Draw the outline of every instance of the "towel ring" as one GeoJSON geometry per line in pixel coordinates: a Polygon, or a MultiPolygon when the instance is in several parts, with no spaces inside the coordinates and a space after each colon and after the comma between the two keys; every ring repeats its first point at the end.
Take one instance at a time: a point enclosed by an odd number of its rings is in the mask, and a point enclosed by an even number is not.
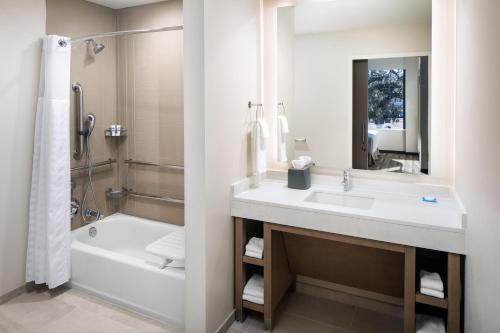
{"type": "Polygon", "coordinates": [[[254,106],[256,109],[255,114],[255,118],[256,120],[260,118],[261,119],[265,118],[264,117],[263,104],[261,103],[252,103],[250,100],[247,105],[250,112],[254,106]],[[260,110],[260,114],[259,112],[260,110]]]}

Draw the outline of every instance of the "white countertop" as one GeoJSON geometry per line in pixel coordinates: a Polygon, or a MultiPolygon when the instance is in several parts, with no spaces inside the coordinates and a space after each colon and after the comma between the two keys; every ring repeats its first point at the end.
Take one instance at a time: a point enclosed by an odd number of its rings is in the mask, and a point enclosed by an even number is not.
{"type": "Polygon", "coordinates": [[[352,236],[438,250],[463,254],[465,253],[465,213],[452,190],[446,187],[417,184],[399,184],[391,182],[372,181],[368,180],[358,181],[358,186],[354,186],[352,191],[343,192],[338,177],[329,177],[329,185],[313,184],[309,190],[299,190],[289,189],[285,181],[275,180],[265,180],[256,188],[249,188],[249,179],[233,185],[232,212],[233,216],[352,236]],[[363,209],[304,201],[312,192],[322,192],[374,198],[373,206],[369,209],[363,209]],[[434,195],[438,198],[438,203],[425,203],[421,200],[423,195],[434,195]]]}

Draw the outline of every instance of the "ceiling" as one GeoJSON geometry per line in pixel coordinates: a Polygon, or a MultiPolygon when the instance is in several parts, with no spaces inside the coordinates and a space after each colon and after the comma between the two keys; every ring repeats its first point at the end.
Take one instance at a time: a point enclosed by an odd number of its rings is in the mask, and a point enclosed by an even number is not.
{"type": "Polygon", "coordinates": [[[107,7],[114,9],[118,9],[137,6],[159,2],[165,1],[163,0],[87,0],[87,1],[101,5],[107,7]]]}
{"type": "Polygon", "coordinates": [[[408,24],[431,24],[431,16],[432,0],[306,0],[295,8],[295,32],[298,34],[313,33],[370,28],[376,26],[384,26],[408,24]]]}

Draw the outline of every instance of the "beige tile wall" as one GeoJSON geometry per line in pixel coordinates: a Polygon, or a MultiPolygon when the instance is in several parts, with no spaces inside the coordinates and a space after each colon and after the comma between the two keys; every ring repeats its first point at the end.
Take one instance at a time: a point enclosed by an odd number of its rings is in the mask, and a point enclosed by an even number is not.
{"type": "MultiPolygon", "coordinates": [[[[96,41],[105,45],[105,49],[94,58],[89,56],[84,42],[72,44],[71,75],[71,83],[80,82],[84,92],[84,114],[95,113],[97,122],[91,140],[94,163],[118,157],[116,143],[104,137],[104,129],[117,120],[116,94],[117,89],[116,80],[116,45],[114,37],[96,39],[96,41]]],[[[46,24],[47,34],[56,34],[70,37],[74,37],[116,30],[116,14],[114,10],[82,0],[47,0],[47,19],[46,24]]],[[[94,185],[101,211],[106,215],[116,212],[120,206],[106,200],[105,190],[110,187],[116,187],[118,183],[117,165],[110,167],[102,167],[95,170],[94,185]]],[[[76,185],[72,195],[81,202],[83,195],[83,184],[87,177],[85,172],[72,173],[72,179],[76,185]]],[[[74,95],[71,91],[71,146],[73,151],[75,146],[76,130],[75,120],[76,116],[74,95]]],[[[71,158],[71,167],[85,165],[85,157],[80,161],[71,158]]],[[[72,225],[73,229],[80,226],[81,218],[73,218],[72,225]]],[[[89,207],[94,208],[93,203],[89,207]]]]}
{"type": "MultiPolygon", "coordinates": [[[[141,192],[183,198],[183,173],[160,168],[128,166],[122,162],[126,158],[151,162],[183,165],[183,105],[182,32],[160,32],[119,37],[109,37],[95,39],[107,47],[95,57],[89,57],[85,42],[72,45],[71,82],[81,82],[84,92],[85,115],[92,111],[98,119],[91,140],[94,163],[114,158],[120,162],[110,167],[97,168],[94,174],[94,185],[101,211],[106,215],[119,211],[129,214],[183,225],[184,210],[182,205],[170,204],[149,199],[130,198],[120,201],[106,200],[105,189],[124,186],[141,192]],[[117,122],[129,129],[129,137],[116,139],[105,138],[104,129],[117,122]]],[[[182,1],[176,0],[118,10],[114,10],[82,0],[47,0],[47,33],[72,37],[112,31],[175,25],[182,25],[182,1]]],[[[81,202],[86,172],[73,173],[72,178],[76,185],[72,195],[81,202]]],[[[75,102],[71,102],[71,148],[75,148],[75,102]]],[[[78,161],[72,159],[72,167],[83,165],[86,160],[78,161]]],[[[73,229],[81,225],[81,218],[74,218],[73,229]]]]}
{"type": "MultiPolygon", "coordinates": [[[[182,30],[125,36],[118,39],[118,102],[120,119],[129,130],[130,134],[119,152],[125,157],[140,161],[168,164],[183,165],[184,161],[183,146],[183,91],[182,30]]],[[[123,166],[120,177],[126,186],[140,192],[177,198],[184,198],[183,173],[164,168],[153,167],[123,166]]],[[[117,20],[118,30],[125,30],[152,27],[182,25],[182,1],[172,0],[165,2],[118,10],[117,20]]],[[[147,199],[129,197],[123,204],[122,211],[129,214],[180,224],[184,222],[184,210],[182,205],[168,203],[147,199]]]]}

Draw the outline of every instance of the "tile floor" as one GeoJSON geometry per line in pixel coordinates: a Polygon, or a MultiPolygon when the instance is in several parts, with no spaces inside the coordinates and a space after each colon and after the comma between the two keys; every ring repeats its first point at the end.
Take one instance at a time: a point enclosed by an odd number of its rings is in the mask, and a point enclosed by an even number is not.
{"type": "Polygon", "coordinates": [[[157,322],[119,308],[75,290],[64,288],[50,294],[46,291],[34,291],[23,294],[5,303],[0,306],[0,333],[102,333],[130,333],[134,332],[155,333],[180,333],[174,329],[163,325],[157,322]]]}
{"type": "MultiPolygon", "coordinates": [[[[390,316],[386,314],[341,303],[300,293],[293,293],[288,295],[278,309],[277,314],[276,322],[273,333],[377,333],[390,333],[403,332],[403,318],[390,316]]],[[[243,323],[234,322],[227,333],[265,333],[262,319],[256,315],[249,315],[243,323]]]]}
{"type": "MultiPolygon", "coordinates": [[[[33,291],[19,296],[0,306],[0,333],[130,333],[134,332],[149,333],[179,333],[179,331],[131,312],[122,309],[75,290],[62,289],[50,294],[46,291],[33,291]]],[[[276,324],[273,333],[388,333],[403,332],[403,323],[401,318],[301,293],[292,293],[285,298],[277,311],[276,324]]],[[[227,333],[257,333],[264,332],[262,319],[255,315],[249,315],[243,323],[234,322],[227,333]]]]}

